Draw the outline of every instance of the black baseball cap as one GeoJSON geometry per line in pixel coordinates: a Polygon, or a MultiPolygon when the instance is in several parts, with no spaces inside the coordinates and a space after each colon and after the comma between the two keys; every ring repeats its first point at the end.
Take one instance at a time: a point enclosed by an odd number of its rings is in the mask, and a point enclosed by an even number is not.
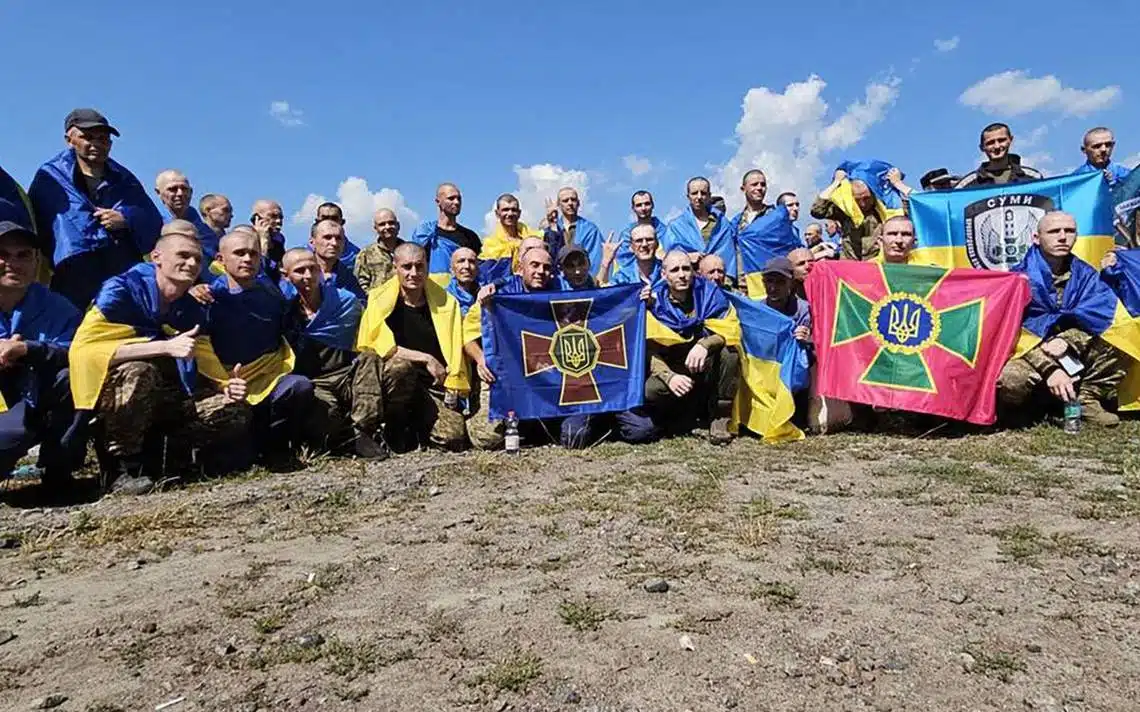
{"type": "Polygon", "coordinates": [[[84,129],[100,127],[107,128],[112,135],[116,136],[120,136],[118,130],[109,124],[109,122],[105,116],[93,108],[78,108],[71,111],[67,116],[65,120],[65,133],[73,127],[84,129]]]}
{"type": "Polygon", "coordinates": [[[558,264],[564,264],[571,255],[579,254],[589,262],[589,256],[586,250],[581,246],[577,244],[569,244],[562,247],[558,254],[558,264]]]}
{"type": "Polygon", "coordinates": [[[774,257],[767,261],[764,267],[762,274],[778,274],[790,279],[794,279],[794,273],[792,263],[785,257],[774,257]]]}
{"type": "Polygon", "coordinates": [[[10,221],[0,221],[0,239],[9,238],[22,238],[30,244],[34,244],[37,240],[35,233],[20,224],[10,221]]]}
{"type": "Polygon", "coordinates": [[[920,185],[924,190],[937,189],[949,187],[958,181],[958,177],[951,175],[947,169],[943,168],[939,168],[926,172],[920,179],[920,185]]]}

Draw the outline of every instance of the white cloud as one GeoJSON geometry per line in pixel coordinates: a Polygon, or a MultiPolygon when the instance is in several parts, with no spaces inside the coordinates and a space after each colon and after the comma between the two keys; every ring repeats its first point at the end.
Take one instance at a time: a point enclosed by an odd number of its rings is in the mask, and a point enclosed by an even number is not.
{"type": "MultiPolygon", "coordinates": [[[[585,170],[567,169],[561,166],[545,163],[526,167],[515,165],[513,169],[518,179],[518,189],[511,192],[519,199],[523,222],[536,230],[545,213],[545,203],[547,199],[555,199],[559,189],[566,187],[576,188],[581,202],[581,213],[586,217],[597,207],[589,201],[590,178],[585,170]]],[[[492,207],[485,215],[485,232],[490,233],[497,223],[492,207]]]]}
{"type": "Polygon", "coordinates": [[[1049,130],[1047,125],[1042,125],[1037,127],[1024,136],[1020,135],[1016,136],[1016,141],[1019,149],[1024,149],[1038,145],[1042,142],[1049,130]]]}
{"type": "Polygon", "coordinates": [[[654,166],[648,158],[632,155],[627,155],[622,158],[623,163],[634,177],[642,176],[653,170],[654,166]]]}
{"type": "Polygon", "coordinates": [[[270,102],[269,114],[283,126],[288,127],[298,127],[304,125],[303,114],[302,110],[291,107],[288,101],[278,100],[270,102]]]}
{"type": "Polygon", "coordinates": [[[1140,152],[1131,155],[1125,158],[1121,161],[1119,161],[1120,164],[1130,168],[1140,165],[1140,152]]]}
{"type": "Polygon", "coordinates": [[[828,105],[821,96],[827,82],[814,74],[805,81],[789,84],[781,94],[764,87],[750,89],[744,97],[742,115],[735,129],[736,153],[723,165],[713,170],[714,191],[725,196],[730,210],[735,212],[744,202],[738,186],[744,173],[754,168],[762,168],[769,179],[769,195],[791,190],[805,197],[813,194],[816,175],[825,168],[824,155],[837,149],[849,148],[859,142],[871,126],[881,121],[898,96],[900,81],[896,78],[868,83],[864,98],[851,104],[835,120],[827,121],[828,105]]]}
{"type": "Polygon", "coordinates": [[[1066,116],[1085,116],[1112,105],[1120,98],[1121,90],[1115,85],[1086,90],[1064,87],[1055,76],[1049,75],[1039,78],[1032,78],[1025,70],[1011,70],[989,76],[966,89],[959,97],[960,103],[996,115],[1015,116],[1039,110],[1056,112],[1066,116]]]}
{"type": "Polygon", "coordinates": [[[951,52],[959,46],[960,37],[956,35],[946,40],[938,39],[934,39],[934,46],[937,51],[943,53],[951,52]]]}
{"type": "MultiPolygon", "coordinates": [[[[365,179],[358,177],[348,177],[337,188],[335,201],[341,205],[346,223],[346,231],[350,238],[359,235],[367,235],[372,233],[371,222],[373,213],[380,208],[388,208],[394,211],[401,224],[401,235],[408,236],[419,221],[419,215],[407,205],[404,197],[399,190],[385,187],[375,192],[371,192],[365,179]]],[[[307,196],[302,205],[292,216],[292,223],[310,225],[316,214],[316,207],[329,200],[325,196],[311,193],[307,196]]]]}

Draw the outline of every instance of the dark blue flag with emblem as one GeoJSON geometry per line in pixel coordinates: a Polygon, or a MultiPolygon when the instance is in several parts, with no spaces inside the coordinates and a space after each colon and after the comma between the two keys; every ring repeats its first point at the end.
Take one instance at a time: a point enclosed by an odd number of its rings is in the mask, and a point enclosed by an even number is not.
{"type": "Polygon", "coordinates": [[[494,296],[491,307],[482,312],[482,339],[486,362],[497,378],[490,388],[489,412],[491,419],[502,419],[511,410],[522,420],[627,410],[642,404],[645,384],[645,304],[640,298],[641,284],[568,292],[548,291],[494,296]]]}

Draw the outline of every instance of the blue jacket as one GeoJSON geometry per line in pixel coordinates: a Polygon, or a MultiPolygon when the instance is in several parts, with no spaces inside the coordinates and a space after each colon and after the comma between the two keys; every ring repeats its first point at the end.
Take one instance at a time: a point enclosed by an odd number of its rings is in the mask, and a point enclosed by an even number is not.
{"type": "Polygon", "coordinates": [[[74,256],[104,248],[115,242],[126,244],[141,256],[153,250],[162,226],[161,215],[138,179],[128,169],[108,158],[104,178],[97,188],[93,201],[80,186],[75,154],[72,149],[66,149],[41,166],[34,178],[29,190],[42,250],[55,266],[74,256]],[[107,231],[95,217],[94,212],[98,207],[118,210],[128,222],[125,230],[107,231]]]}

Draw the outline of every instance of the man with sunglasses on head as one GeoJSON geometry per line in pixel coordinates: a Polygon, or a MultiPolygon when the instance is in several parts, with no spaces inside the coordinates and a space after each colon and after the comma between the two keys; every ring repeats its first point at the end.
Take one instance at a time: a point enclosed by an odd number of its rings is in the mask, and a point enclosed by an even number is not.
{"type": "Polygon", "coordinates": [[[129,170],[110,158],[112,142],[120,134],[100,112],[90,108],[79,108],[69,113],[65,120],[65,140],[68,147],[40,167],[30,187],[29,196],[34,210],[39,238],[38,246],[54,270],[50,287],[82,310],[91,302],[105,280],[128,269],[154,248],[163,223],[162,217],[141,183],[129,170]]]}

